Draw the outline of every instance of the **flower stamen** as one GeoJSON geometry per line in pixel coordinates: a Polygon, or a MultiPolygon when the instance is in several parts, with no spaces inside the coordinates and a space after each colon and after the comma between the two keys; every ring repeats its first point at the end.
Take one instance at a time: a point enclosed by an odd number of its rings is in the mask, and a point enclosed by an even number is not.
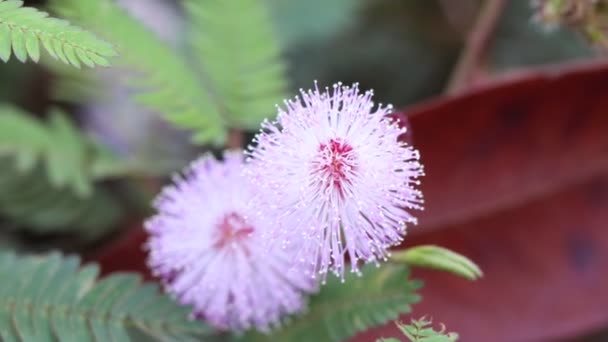
{"type": "Polygon", "coordinates": [[[223,217],[217,226],[218,234],[216,241],[213,245],[213,248],[217,249],[221,249],[229,245],[241,244],[250,234],[254,232],[254,228],[246,222],[243,217],[235,212],[230,212],[223,217]]]}
{"type": "Polygon", "coordinates": [[[319,180],[319,184],[326,190],[330,188],[338,192],[340,198],[344,198],[344,184],[352,184],[353,173],[356,171],[356,157],[353,151],[353,147],[347,143],[339,139],[331,138],[328,143],[323,143],[319,145],[318,154],[312,162],[311,172],[313,176],[319,180]]]}

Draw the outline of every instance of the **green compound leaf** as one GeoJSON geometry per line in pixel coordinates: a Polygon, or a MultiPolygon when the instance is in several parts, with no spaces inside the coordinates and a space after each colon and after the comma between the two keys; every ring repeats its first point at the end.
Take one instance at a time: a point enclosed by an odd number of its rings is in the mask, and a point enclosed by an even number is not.
{"type": "Polygon", "coordinates": [[[113,197],[104,189],[96,186],[95,181],[101,179],[122,174],[128,171],[127,167],[101,146],[82,134],[68,119],[64,113],[54,109],[46,123],[31,116],[19,109],[8,105],[0,105],[0,214],[19,227],[27,228],[39,234],[63,232],[74,230],[86,237],[94,238],[113,226],[123,215],[122,209],[113,197]]]}
{"type": "Polygon", "coordinates": [[[22,7],[24,1],[12,0],[0,0],[0,59],[7,63],[11,55],[11,51],[19,61],[26,62],[28,58],[37,63],[40,58],[40,45],[42,44],[48,53],[54,58],[78,68],[83,64],[92,67],[96,65],[109,66],[107,58],[117,55],[111,45],[99,39],[94,35],[75,26],[70,25],[67,21],[49,17],[47,13],[28,7],[22,7]]]}
{"type": "MultiPolygon", "coordinates": [[[[411,324],[396,323],[403,334],[407,337],[407,341],[412,342],[453,342],[457,341],[459,337],[458,334],[451,332],[445,332],[445,326],[441,325],[441,329],[437,331],[432,326],[432,322],[424,318],[417,320],[412,320],[411,324]]],[[[396,338],[384,338],[377,341],[378,342],[400,342],[400,340],[396,338]]]]}
{"type": "MultiPolygon", "coordinates": [[[[61,16],[89,27],[116,44],[121,57],[115,63],[130,71],[125,73],[127,80],[126,84],[137,91],[133,96],[136,102],[163,115],[166,120],[178,127],[193,131],[193,142],[203,144],[224,142],[228,128],[247,130],[257,130],[261,121],[276,114],[275,105],[286,98],[286,86],[285,65],[281,59],[279,45],[274,33],[266,3],[260,0],[208,1],[185,1],[185,11],[189,20],[187,41],[193,53],[183,55],[168,44],[162,41],[140,23],[126,13],[111,0],[86,1],[72,0],[51,0],[51,7],[61,16]]],[[[75,89],[93,89],[90,78],[74,77],[73,73],[60,71],[62,88],[75,89]]],[[[73,91],[61,91],[61,97],[74,93],[73,91]]]]}
{"type": "Polygon", "coordinates": [[[44,163],[48,181],[55,187],[59,189],[68,189],[83,198],[91,195],[94,181],[110,174],[118,174],[125,171],[125,166],[100,145],[82,134],[77,127],[72,124],[64,113],[58,110],[52,110],[47,123],[39,121],[18,108],[7,105],[0,105],[0,157],[14,157],[17,170],[23,173],[29,172],[38,166],[39,162],[44,163]]]}
{"type": "Polygon", "coordinates": [[[93,239],[105,233],[116,225],[124,217],[124,211],[114,197],[105,188],[95,187],[90,195],[84,198],[78,196],[73,192],[67,189],[58,189],[50,184],[43,170],[39,168],[24,173],[16,168],[12,161],[5,158],[0,158],[0,214],[11,222],[15,228],[25,229],[37,234],[44,234],[68,232],[73,232],[86,239],[93,239]]]}
{"type": "Polygon", "coordinates": [[[287,342],[306,341],[343,341],[361,331],[397,319],[399,315],[411,312],[411,305],[419,301],[420,297],[416,292],[421,286],[421,282],[409,279],[409,270],[406,265],[386,264],[379,267],[369,265],[363,268],[361,277],[349,273],[344,284],[335,277],[331,277],[321,289],[320,293],[312,298],[307,312],[301,316],[295,317],[281,329],[270,335],[255,335],[245,336],[245,341],[283,341],[287,342]]]}
{"type": "Polygon", "coordinates": [[[206,1],[188,0],[185,4],[191,27],[190,37],[198,61],[209,87],[214,93],[214,97],[225,112],[230,126],[243,129],[257,130],[262,119],[272,117],[276,112],[275,106],[287,97],[285,91],[287,84],[285,73],[286,68],[280,57],[280,50],[266,3],[260,0],[210,0],[206,1]]]}
{"type": "Polygon", "coordinates": [[[216,103],[212,101],[207,90],[194,70],[188,66],[188,61],[139,22],[110,0],[83,1],[79,0],[51,0],[51,8],[59,15],[86,26],[113,42],[120,55],[115,64],[129,70],[125,75],[129,80],[128,84],[139,91],[134,97],[138,103],[161,114],[166,120],[178,127],[193,130],[193,140],[197,143],[223,143],[226,133],[225,122],[216,103]]]}
{"type": "Polygon", "coordinates": [[[80,260],[76,257],[64,257],[56,253],[41,257],[35,256],[18,257],[11,253],[1,252],[0,260],[0,341],[111,341],[124,342],[140,340],[149,341],[201,341],[203,336],[211,332],[202,322],[188,320],[189,309],[179,306],[167,297],[159,294],[157,286],[153,284],[142,284],[138,274],[116,273],[102,279],[97,279],[98,269],[94,264],[79,268],[80,260]]]}

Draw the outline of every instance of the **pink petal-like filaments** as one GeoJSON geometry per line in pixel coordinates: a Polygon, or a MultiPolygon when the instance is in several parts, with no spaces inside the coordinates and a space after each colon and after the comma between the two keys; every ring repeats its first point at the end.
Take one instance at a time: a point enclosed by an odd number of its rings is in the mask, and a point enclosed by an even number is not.
{"type": "Polygon", "coordinates": [[[258,198],[265,206],[264,217],[276,219],[278,223],[264,235],[266,242],[296,252],[299,261],[321,274],[331,271],[344,278],[346,254],[351,261],[351,270],[358,273],[358,261],[373,262],[386,258],[388,248],[400,243],[403,239],[407,223],[417,223],[408,210],[422,208],[422,195],[415,187],[423,173],[418,152],[397,139],[406,130],[387,117],[392,107],[374,107],[371,91],[361,94],[357,87],[345,87],[338,84],[330,91],[321,92],[316,88],[308,92],[301,91],[301,96],[285,103],[287,109],[280,109],[276,122],[265,121],[255,141],[258,145],[249,149],[250,161],[247,171],[252,181],[266,189],[258,198]]]}
{"type": "Polygon", "coordinates": [[[304,293],[315,290],[315,285],[305,273],[293,268],[293,258],[288,251],[276,249],[268,251],[260,240],[268,222],[250,213],[257,211],[249,205],[255,192],[242,175],[243,157],[241,153],[226,153],[224,162],[219,162],[209,155],[195,161],[184,176],[175,179],[175,185],[166,187],[155,203],[158,213],[145,224],[151,236],[148,242],[149,256],[148,263],[154,274],[161,278],[167,291],[183,303],[192,305],[194,316],[203,318],[220,328],[243,330],[253,327],[266,332],[278,323],[283,316],[302,310],[305,304],[304,293]]]}

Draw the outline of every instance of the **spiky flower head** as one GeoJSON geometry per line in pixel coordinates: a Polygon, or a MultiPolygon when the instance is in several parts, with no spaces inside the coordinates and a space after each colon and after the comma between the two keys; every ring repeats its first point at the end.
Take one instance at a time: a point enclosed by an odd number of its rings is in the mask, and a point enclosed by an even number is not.
{"type": "Polygon", "coordinates": [[[249,149],[249,164],[247,171],[252,181],[267,189],[259,195],[265,209],[264,215],[267,219],[274,218],[279,222],[265,233],[264,241],[296,253],[298,262],[311,265],[314,273],[326,274],[330,270],[344,279],[345,259],[350,258],[352,271],[359,272],[358,262],[377,262],[387,257],[389,247],[401,243],[408,223],[416,223],[415,217],[410,213],[411,209],[422,209],[422,194],[414,187],[419,184],[417,179],[423,174],[418,152],[398,139],[406,130],[389,116],[392,106],[373,105],[371,90],[360,94],[357,84],[352,87],[335,84],[332,91],[326,88],[322,93],[315,84],[315,90],[301,91],[301,96],[285,103],[286,109],[280,108],[276,122],[264,121],[261,131],[254,140],[258,145],[249,149]]]}
{"type": "Polygon", "coordinates": [[[265,332],[277,324],[284,315],[297,312],[305,306],[303,293],[315,290],[315,283],[302,272],[291,267],[293,258],[286,250],[265,250],[260,240],[262,231],[267,228],[268,222],[253,215],[250,204],[254,191],[242,174],[243,153],[226,153],[223,163],[208,155],[201,158],[192,164],[183,177],[177,177],[174,185],[165,188],[154,203],[158,213],[145,223],[150,236],[148,243],[149,255],[148,263],[153,273],[161,279],[167,291],[184,304],[192,305],[194,316],[208,321],[218,328],[238,330],[243,330],[253,327],[265,332]]]}

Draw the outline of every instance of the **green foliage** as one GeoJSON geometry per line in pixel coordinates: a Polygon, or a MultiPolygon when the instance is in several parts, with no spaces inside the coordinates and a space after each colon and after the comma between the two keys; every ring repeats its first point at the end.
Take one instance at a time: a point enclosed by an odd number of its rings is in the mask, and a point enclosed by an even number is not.
{"type": "Polygon", "coordinates": [[[333,276],[322,289],[320,293],[312,298],[308,312],[292,321],[273,334],[268,336],[262,335],[246,336],[245,341],[342,341],[373,326],[380,325],[397,318],[401,314],[410,313],[411,305],[421,300],[416,291],[421,286],[420,282],[409,279],[409,269],[404,265],[387,264],[380,267],[369,265],[364,268],[361,277],[349,273],[344,284],[333,276]]]}
{"type": "Polygon", "coordinates": [[[113,225],[122,216],[122,210],[107,191],[94,185],[95,180],[118,174],[126,170],[125,166],[95,142],[81,134],[62,112],[53,110],[46,124],[30,116],[18,108],[2,104],[0,111],[0,213],[20,227],[27,227],[38,233],[46,233],[76,230],[88,237],[94,237],[113,225]]]}
{"type": "Polygon", "coordinates": [[[206,1],[188,0],[186,6],[192,27],[190,39],[195,48],[196,56],[210,87],[226,113],[230,125],[234,127],[257,130],[260,122],[275,112],[275,106],[287,97],[285,93],[286,84],[285,73],[285,66],[280,59],[280,52],[277,40],[274,34],[268,11],[262,0],[210,0],[206,1]]]}
{"type": "Polygon", "coordinates": [[[416,266],[430,268],[449,272],[461,276],[470,280],[475,280],[483,276],[481,269],[472,261],[464,256],[442,247],[430,245],[423,245],[410,248],[395,253],[391,256],[391,260],[395,262],[405,263],[411,266],[416,266]]]}
{"type": "MultiPolygon", "coordinates": [[[[140,91],[135,97],[136,102],[160,113],[175,126],[194,131],[193,141],[197,143],[223,143],[228,128],[256,129],[263,118],[271,116],[276,112],[274,106],[285,97],[285,65],[280,61],[278,44],[273,34],[267,11],[262,0],[204,1],[186,1],[186,12],[191,20],[188,38],[194,54],[192,60],[184,57],[117,6],[112,0],[83,1],[77,0],[51,0],[51,7],[60,15],[90,28],[115,43],[121,57],[116,63],[127,69],[139,71],[129,74],[129,85],[140,91]]],[[[70,82],[62,82],[72,89],[70,82]]]]}
{"type": "MultiPolygon", "coordinates": [[[[454,342],[458,340],[458,334],[451,332],[445,332],[445,326],[442,325],[439,331],[433,329],[431,321],[424,318],[417,320],[412,320],[411,324],[396,323],[397,325],[410,342],[454,342]]],[[[390,338],[386,339],[381,339],[377,342],[400,342],[400,340],[395,338],[390,338]]]]}
{"type": "Polygon", "coordinates": [[[124,171],[125,166],[101,146],[82,134],[67,118],[65,114],[58,110],[52,110],[48,122],[44,124],[17,108],[6,105],[0,105],[0,156],[14,156],[18,170],[23,173],[32,171],[42,159],[45,165],[46,173],[51,185],[59,189],[68,188],[81,197],[91,196],[94,180],[124,171]]]}
{"type": "Polygon", "coordinates": [[[42,169],[38,168],[26,173],[21,172],[5,158],[0,158],[0,214],[11,221],[17,228],[25,228],[37,234],[54,233],[74,231],[84,238],[91,239],[97,237],[115,225],[123,216],[123,211],[112,195],[106,190],[102,188],[96,188],[89,197],[81,198],[68,189],[58,190],[50,184],[42,169]]]}
{"type": "Polygon", "coordinates": [[[117,273],[100,280],[96,279],[99,271],[95,264],[79,268],[79,259],[75,257],[63,257],[58,254],[52,254],[42,257],[18,257],[9,253],[0,253],[0,278],[2,282],[0,289],[0,340],[5,341],[132,341],[134,336],[145,337],[144,341],[197,341],[195,337],[209,332],[204,324],[187,319],[189,309],[180,307],[167,297],[159,295],[157,286],[153,284],[142,284],[138,275],[122,273],[117,273]]]}
{"type": "MultiPolygon", "coordinates": [[[[96,78],[99,73],[97,70],[86,71],[81,69],[76,69],[64,64],[51,60],[45,60],[41,63],[49,72],[58,77],[53,77],[50,81],[49,96],[56,101],[66,103],[92,103],[93,101],[105,98],[104,90],[96,78]]],[[[112,69],[106,69],[111,72],[112,69]]]]}
{"type": "Polygon", "coordinates": [[[130,75],[130,84],[142,91],[136,99],[141,104],[164,115],[167,120],[179,127],[195,131],[194,140],[201,143],[213,141],[220,142],[224,139],[223,121],[217,107],[211,100],[206,89],[188,65],[186,60],[154,34],[120,8],[111,0],[82,1],[78,0],[53,0],[50,6],[60,15],[90,28],[114,43],[121,57],[115,63],[136,71],[130,75]]]}
{"type": "Polygon", "coordinates": [[[97,38],[93,34],[71,25],[66,21],[48,17],[48,14],[29,7],[22,7],[23,2],[16,0],[0,0],[0,59],[7,62],[11,55],[11,49],[16,58],[22,62],[26,61],[28,57],[37,63],[40,57],[40,44],[53,57],[78,68],[83,64],[90,67],[97,65],[108,66],[109,62],[106,58],[116,55],[111,45],[97,38]]]}

